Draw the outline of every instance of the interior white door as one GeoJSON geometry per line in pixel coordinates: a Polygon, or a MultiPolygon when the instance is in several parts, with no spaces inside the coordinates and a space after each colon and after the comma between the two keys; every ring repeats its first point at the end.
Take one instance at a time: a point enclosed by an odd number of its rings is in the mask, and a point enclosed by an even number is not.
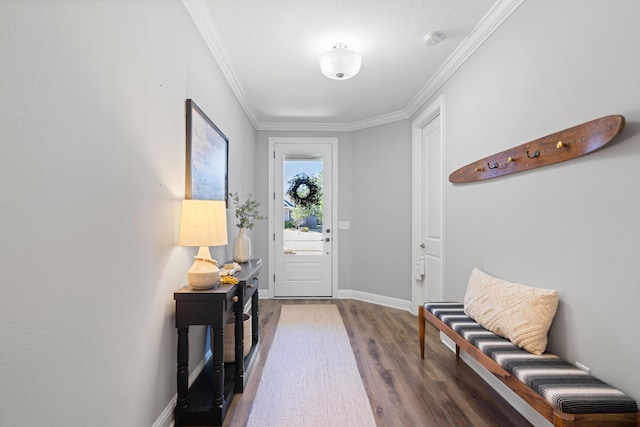
{"type": "Polygon", "coordinates": [[[414,152],[413,175],[414,184],[413,221],[413,237],[412,242],[414,246],[412,252],[415,258],[415,280],[412,292],[412,299],[414,308],[426,301],[441,301],[444,295],[442,265],[443,201],[442,185],[443,181],[443,147],[441,127],[441,115],[437,112],[441,106],[436,104],[433,111],[426,111],[414,124],[413,148],[414,152]]]}
{"type": "Polygon", "coordinates": [[[443,297],[442,268],[442,194],[443,180],[442,155],[443,151],[440,125],[440,121],[437,117],[423,128],[422,137],[423,156],[422,161],[422,168],[425,179],[423,185],[423,208],[422,217],[423,243],[421,247],[425,263],[424,290],[423,301],[441,301],[443,297]]]}
{"type": "MultiPolygon", "coordinates": [[[[332,297],[332,250],[333,246],[332,207],[332,143],[275,143],[274,148],[274,251],[274,297],[332,297]],[[287,193],[295,176],[305,174],[314,180],[312,185],[316,185],[321,193],[321,202],[310,208],[305,208],[296,203],[287,193]]],[[[296,193],[303,196],[309,188],[302,184],[296,193]]]]}

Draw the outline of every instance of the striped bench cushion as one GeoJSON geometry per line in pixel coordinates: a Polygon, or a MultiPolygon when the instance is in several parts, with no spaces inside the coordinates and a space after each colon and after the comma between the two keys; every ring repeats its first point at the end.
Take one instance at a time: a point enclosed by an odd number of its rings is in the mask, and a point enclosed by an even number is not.
{"type": "Polygon", "coordinates": [[[460,335],[494,360],[508,372],[525,384],[562,412],[574,414],[585,413],[614,413],[637,412],[638,408],[634,400],[620,391],[579,369],[555,355],[546,352],[538,356],[521,349],[509,341],[485,329],[472,319],[465,315],[463,303],[453,302],[439,302],[437,303],[425,303],[424,308],[450,327],[460,335]]]}

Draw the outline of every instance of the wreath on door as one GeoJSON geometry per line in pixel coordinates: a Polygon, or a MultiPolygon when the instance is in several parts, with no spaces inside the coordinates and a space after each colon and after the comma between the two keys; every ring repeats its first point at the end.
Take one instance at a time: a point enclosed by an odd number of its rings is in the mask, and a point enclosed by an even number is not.
{"type": "Polygon", "coordinates": [[[320,189],[315,178],[310,177],[304,172],[293,177],[289,182],[287,193],[294,205],[305,208],[310,206],[317,205],[320,201],[321,196],[320,189]]]}

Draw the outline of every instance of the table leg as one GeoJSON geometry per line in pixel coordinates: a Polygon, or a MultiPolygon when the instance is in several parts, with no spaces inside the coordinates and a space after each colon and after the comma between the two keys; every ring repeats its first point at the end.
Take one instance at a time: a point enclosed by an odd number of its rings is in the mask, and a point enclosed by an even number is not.
{"type": "Polygon", "coordinates": [[[212,378],[213,394],[213,398],[212,402],[214,406],[222,405],[224,400],[224,378],[225,374],[224,369],[224,326],[221,328],[214,328],[212,325],[213,334],[213,338],[211,343],[213,356],[212,378]]]}
{"type": "Polygon", "coordinates": [[[185,328],[178,328],[177,357],[177,400],[176,405],[179,407],[185,408],[189,405],[188,386],[189,369],[188,365],[189,357],[189,346],[188,337],[189,327],[185,328]]]}
{"type": "Polygon", "coordinates": [[[259,299],[258,291],[257,288],[255,292],[252,296],[252,344],[255,345],[259,342],[259,307],[258,303],[259,299]]]}
{"type": "Polygon", "coordinates": [[[242,389],[243,379],[244,365],[243,361],[244,357],[244,321],[243,304],[237,303],[238,307],[235,311],[234,334],[235,338],[234,353],[235,364],[236,388],[237,390],[239,385],[242,389]]]}

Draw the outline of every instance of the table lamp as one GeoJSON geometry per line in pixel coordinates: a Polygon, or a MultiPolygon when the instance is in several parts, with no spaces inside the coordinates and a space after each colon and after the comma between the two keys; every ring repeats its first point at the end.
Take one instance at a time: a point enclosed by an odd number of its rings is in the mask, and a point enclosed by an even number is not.
{"type": "Polygon", "coordinates": [[[181,224],[178,244],[182,246],[193,246],[200,247],[193,263],[187,273],[188,284],[195,289],[208,289],[214,287],[219,281],[219,269],[216,261],[211,258],[209,246],[219,246],[228,244],[227,233],[226,208],[225,201],[199,200],[192,200],[182,200],[181,224]]]}

